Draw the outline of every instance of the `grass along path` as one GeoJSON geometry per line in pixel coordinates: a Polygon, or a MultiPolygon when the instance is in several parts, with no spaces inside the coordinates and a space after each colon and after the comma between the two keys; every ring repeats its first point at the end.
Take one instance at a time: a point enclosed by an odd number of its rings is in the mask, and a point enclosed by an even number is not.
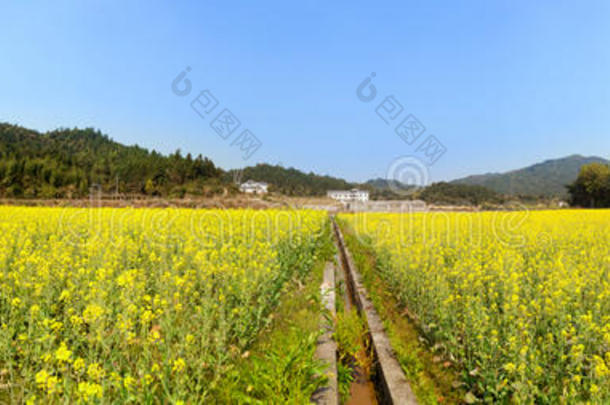
{"type": "Polygon", "coordinates": [[[308,404],[314,391],[325,385],[327,379],[323,376],[326,365],[315,358],[317,340],[323,331],[320,327],[320,314],[325,310],[321,301],[320,290],[325,263],[332,258],[333,250],[329,234],[322,236],[317,251],[315,264],[304,278],[293,280],[283,294],[272,321],[268,327],[260,333],[259,338],[241,358],[213,396],[218,403],[277,404],[281,403],[300,404],[308,404]]]}

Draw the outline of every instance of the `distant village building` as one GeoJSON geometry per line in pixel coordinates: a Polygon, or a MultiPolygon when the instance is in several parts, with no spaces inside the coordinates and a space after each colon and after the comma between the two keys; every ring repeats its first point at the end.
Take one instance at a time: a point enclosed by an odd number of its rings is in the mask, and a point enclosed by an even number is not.
{"type": "Polygon", "coordinates": [[[328,197],[342,202],[365,202],[369,200],[369,192],[364,190],[353,189],[351,190],[330,190],[326,193],[328,197]]]}
{"type": "Polygon", "coordinates": [[[268,184],[263,182],[257,182],[252,180],[248,180],[240,185],[240,190],[245,193],[260,194],[264,194],[268,192],[268,184]]]}

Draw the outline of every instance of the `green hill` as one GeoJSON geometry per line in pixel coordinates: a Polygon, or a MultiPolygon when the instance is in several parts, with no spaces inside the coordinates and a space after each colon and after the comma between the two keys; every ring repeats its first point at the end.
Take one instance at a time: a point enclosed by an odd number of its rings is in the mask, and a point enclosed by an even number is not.
{"type": "Polygon", "coordinates": [[[229,181],[241,177],[241,181],[252,180],[266,182],[272,185],[271,190],[290,196],[324,196],[328,190],[337,189],[349,189],[357,186],[343,179],[312,173],[305,173],[294,168],[287,168],[277,165],[259,164],[239,170],[232,170],[227,173],[225,180],[229,181]]]}
{"type": "Polygon", "coordinates": [[[222,173],[212,161],[200,155],[194,158],[189,154],[183,157],[179,151],[168,156],[136,146],[126,146],[116,142],[94,129],[60,129],[44,133],[5,123],[0,123],[0,195],[6,197],[56,198],[67,197],[82,197],[89,194],[90,187],[100,185],[104,191],[117,191],[127,193],[141,193],[161,195],[182,195],[186,192],[202,191],[206,184],[219,183],[222,173]]]}
{"type": "MultiPolygon", "coordinates": [[[[127,146],[116,142],[96,129],[59,129],[43,133],[7,123],[0,123],[0,197],[35,198],[80,198],[88,196],[92,186],[100,185],[105,192],[131,193],[174,197],[207,195],[221,192],[226,189],[235,190],[234,179],[237,171],[226,172],[216,166],[211,160],[200,155],[194,158],[189,154],[183,155],[179,150],[168,156],[136,146],[127,146]]],[[[272,185],[271,189],[286,195],[303,196],[324,196],[329,189],[348,189],[357,186],[342,179],[303,172],[293,168],[260,164],[242,169],[240,178],[244,181],[248,179],[263,181],[272,185]]]]}
{"type": "Polygon", "coordinates": [[[586,157],[579,155],[572,155],[565,158],[550,160],[520,169],[503,173],[493,173],[470,176],[452,181],[451,183],[457,183],[483,186],[498,193],[512,195],[550,196],[567,197],[567,192],[566,186],[574,182],[578,175],[580,169],[583,165],[596,162],[608,164],[608,160],[598,157],[586,157]]]}
{"type": "Polygon", "coordinates": [[[473,185],[454,183],[441,182],[434,183],[424,189],[417,196],[428,203],[456,205],[479,205],[485,203],[498,204],[504,202],[503,197],[494,191],[479,185],[473,185]]]}

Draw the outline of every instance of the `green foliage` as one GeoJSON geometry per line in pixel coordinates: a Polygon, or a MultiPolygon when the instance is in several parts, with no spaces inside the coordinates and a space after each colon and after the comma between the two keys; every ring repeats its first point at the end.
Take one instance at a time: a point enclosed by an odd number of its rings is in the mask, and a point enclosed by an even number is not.
{"type": "Polygon", "coordinates": [[[337,283],[337,296],[336,305],[337,313],[334,325],[335,329],[333,338],[337,344],[337,359],[338,387],[341,403],[346,403],[350,397],[351,384],[355,380],[357,375],[367,378],[371,374],[373,356],[369,338],[367,324],[358,313],[355,308],[348,308],[343,301],[346,285],[341,277],[337,283]]]}
{"type": "Polygon", "coordinates": [[[337,312],[337,319],[335,325],[335,332],[333,337],[337,344],[338,359],[337,363],[338,377],[338,388],[342,403],[346,403],[349,398],[351,385],[358,373],[362,373],[366,377],[370,376],[372,365],[372,349],[369,344],[368,333],[368,329],[365,322],[359,315],[356,310],[337,312]]]}
{"type": "Polygon", "coordinates": [[[188,153],[184,158],[179,150],[168,156],[136,146],[126,146],[115,142],[95,129],[61,129],[43,133],[0,122],[0,196],[9,197],[48,198],[83,197],[88,195],[91,187],[99,185],[104,192],[137,193],[184,196],[189,189],[202,191],[207,184],[221,178],[222,172],[212,161],[199,155],[195,159],[188,153]]]}
{"type": "Polygon", "coordinates": [[[318,339],[322,331],[320,327],[320,313],[324,310],[320,297],[320,287],[324,265],[333,255],[333,245],[331,239],[330,229],[327,225],[315,244],[315,262],[306,260],[304,256],[294,256],[284,265],[295,269],[292,281],[284,284],[288,287],[283,290],[272,323],[261,334],[241,361],[217,382],[209,393],[209,398],[214,398],[215,403],[234,403],[273,404],[277,403],[308,404],[313,393],[327,382],[324,373],[326,365],[314,357],[318,339]]]}
{"type": "Polygon", "coordinates": [[[493,191],[481,186],[449,183],[445,182],[438,182],[427,187],[419,193],[419,197],[428,203],[445,204],[470,205],[478,205],[484,203],[503,203],[503,197],[493,191]]]}
{"type": "Polygon", "coordinates": [[[314,358],[318,333],[310,331],[310,327],[298,324],[289,327],[284,331],[273,333],[274,344],[265,346],[265,352],[258,352],[231,373],[228,378],[219,383],[213,396],[216,400],[223,399],[228,403],[308,403],[314,391],[325,383],[324,370],[326,366],[314,358]]]}
{"type": "Polygon", "coordinates": [[[571,197],[571,205],[578,206],[596,208],[610,207],[610,165],[598,163],[593,163],[582,167],[578,176],[574,183],[567,187],[571,197]]]}
{"type": "Polygon", "coordinates": [[[368,331],[364,322],[355,310],[337,313],[337,321],[335,327],[334,339],[337,343],[339,354],[339,360],[344,364],[354,361],[364,369],[370,368],[370,358],[363,356],[367,351],[366,343],[368,331]]]}
{"type": "Polygon", "coordinates": [[[354,371],[351,366],[345,364],[341,362],[337,362],[337,379],[339,394],[341,400],[340,403],[346,403],[349,398],[350,394],[350,389],[351,385],[354,380],[354,371]]]}
{"type": "MultiPolygon", "coordinates": [[[[294,168],[286,168],[279,165],[259,164],[255,166],[243,168],[241,175],[243,180],[252,180],[266,182],[272,185],[271,190],[290,196],[324,196],[328,190],[335,189],[347,189],[354,188],[356,185],[341,179],[328,176],[323,176],[312,173],[305,173],[294,168]]],[[[226,177],[227,180],[232,179],[236,171],[230,171],[226,177]]]]}

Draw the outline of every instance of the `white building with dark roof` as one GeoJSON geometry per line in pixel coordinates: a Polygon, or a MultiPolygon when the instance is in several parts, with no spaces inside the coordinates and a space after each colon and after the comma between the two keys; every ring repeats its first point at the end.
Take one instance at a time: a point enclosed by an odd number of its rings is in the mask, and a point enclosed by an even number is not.
{"type": "Polygon", "coordinates": [[[252,180],[248,180],[240,185],[240,191],[245,192],[243,193],[260,194],[264,194],[268,192],[268,184],[263,182],[257,182],[252,180]]]}

